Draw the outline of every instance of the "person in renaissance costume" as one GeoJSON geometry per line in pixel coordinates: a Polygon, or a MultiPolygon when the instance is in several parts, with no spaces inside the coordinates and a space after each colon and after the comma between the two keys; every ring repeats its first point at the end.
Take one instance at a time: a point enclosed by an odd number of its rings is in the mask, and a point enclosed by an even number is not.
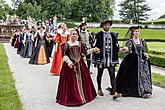
{"type": "Polygon", "coordinates": [[[24,58],[30,58],[32,54],[33,47],[33,43],[34,39],[33,40],[33,35],[30,28],[28,28],[28,30],[26,34],[24,36],[23,44],[20,55],[24,58]]]}
{"type": "Polygon", "coordinates": [[[16,40],[16,35],[15,35],[17,30],[15,31],[14,32],[14,33],[11,38],[11,46],[14,46],[14,44],[16,40]]]}
{"type": "Polygon", "coordinates": [[[32,55],[29,62],[31,64],[36,64],[41,65],[46,64],[50,62],[49,58],[48,47],[48,43],[46,34],[44,30],[45,29],[42,25],[37,33],[36,31],[36,33],[34,37],[34,45],[32,55]]]}
{"type": "Polygon", "coordinates": [[[55,43],[56,48],[55,49],[52,63],[50,71],[51,75],[55,75],[59,76],[60,74],[60,72],[62,64],[62,52],[61,48],[62,50],[62,45],[66,43],[68,40],[69,42],[70,37],[69,39],[69,32],[67,31],[67,27],[65,23],[62,23],[61,26],[62,29],[60,29],[58,30],[56,35],[55,37],[55,41],[56,45],[55,43]]]}
{"type": "Polygon", "coordinates": [[[57,52],[57,45],[56,38],[57,34],[59,34],[60,33],[62,29],[61,24],[62,26],[62,23],[58,23],[55,27],[53,31],[54,32],[50,34],[53,36],[52,39],[54,46],[53,44],[52,54],[51,52],[51,57],[53,57],[55,53],[56,50],[57,52]]]}
{"type": "Polygon", "coordinates": [[[82,52],[84,54],[89,54],[93,52],[97,52],[100,50],[97,48],[92,48],[88,50],[87,49],[86,45],[81,42],[77,41],[78,35],[77,36],[77,31],[74,29],[72,29],[70,34],[71,40],[64,44],[63,49],[63,63],[62,67],[59,81],[58,85],[58,89],[56,98],[56,102],[62,105],[69,106],[78,106],[89,102],[93,100],[96,96],[97,95],[93,84],[88,70],[82,56],[82,52]]]}
{"type": "Polygon", "coordinates": [[[19,35],[19,42],[17,52],[18,55],[19,53],[20,55],[21,51],[23,44],[24,36],[26,33],[27,29],[25,28],[23,29],[22,30],[19,35]]]}
{"type": "MultiPolygon", "coordinates": [[[[87,47],[89,50],[92,46],[94,40],[93,39],[91,36],[90,32],[88,31],[86,26],[88,25],[85,23],[81,23],[80,25],[80,29],[78,31],[78,36],[79,34],[78,40],[84,43],[84,45],[85,43],[87,47]]],[[[86,58],[87,66],[89,71],[90,71],[91,61],[91,54],[85,56],[86,58]]],[[[89,73],[92,74],[92,72],[89,73]]]]}
{"type": "Polygon", "coordinates": [[[146,98],[152,94],[152,87],[151,74],[150,61],[148,56],[146,52],[147,52],[147,47],[146,43],[143,38],[142,40],[140,37],[140,27],[138,26],[132,26],[127,33],[129,34],[129,32],[131,37],[126,43],[125,52],[129,52],[123,60],[121,64],[116,78],[116,82],[117,86],[116,90],[118,94],[114,97],[124,96],[123,97],[129,96],[134,97],[139,97],[146,98]]]}
{"type": "Polygon", "coordinates": [[[15,47],[13,48],[18,48],[19,40],[19,30],[17,29],[14,34],[14,36],[13,36],[11,45],[15,47]]]}
{"type": "Polygon", "coordinates": [[[49,56],[52,57],[51,54],[52,56],[52,54],[54,43],[55,30],[53,28],[52,33],[51,31],[48,35],[49,45],[49,56]]]}
{"type": "Polygon", "coordinates": [[[106,21],[101,22],[100,27],[104,28],[103,29],[103,30],[96,34],[96,42],[94,46],[100,49],[100,53],[96,54],[93,54],[93,62],[98,69],[97,80],[98,90],[98,94],[99,96],[103,96],[104,94],[102,90],[101,83],[103,73],[104,69],[106,69],[107,68],[109,73],[111,84],[110,95],[112,95],[114,96],[116,92],[116,86],[115,69],[115,65],[119,63],[118,60],[118,52],[123,50],[121,49],[123,48],[119,48],[118,39],[117,41],[118,35],[118,33],[110,32],[109,31],[110,28],[112,24],[112,21],[108,20],[104,20],[106,21]]]}

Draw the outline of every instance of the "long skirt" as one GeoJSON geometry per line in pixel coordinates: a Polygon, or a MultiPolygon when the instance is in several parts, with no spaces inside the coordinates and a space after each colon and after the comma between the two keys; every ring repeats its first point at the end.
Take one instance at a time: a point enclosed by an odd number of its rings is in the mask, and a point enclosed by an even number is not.
{"type": "Polygon", "coordinates": [[[79,64],[76,65],[79,71],[76,72],[72,69],[64,62],[62,68],[61,72],[60,77],[58,88],[57,97],[56,95],[57,103],[58,103],[62,105],[69,106],[76,106],[84,104],[89,102],[93,100],[96,96],[96,92],[93,84],[88,70],[82,58],[79,63],[79,64]]]}
{"type": "Polygon", "coordinates": [[[151,74],[150,63],[149,59],[142,59],[139,55],[135,53],[130,53],[132,54],[128,54],[123,60],[120,66],[116,79],[116,89],[118,93],[122,93],[122,96],[142,97],[144,93],[145,94],[152,94],[152,89],[151,74]]]}
{"type": "Polygon", "coordinates": [[[41,65],[46,64],[50,62],[49,57],[48,48],[47,50],[46,43],[44,42],[39,42],[38,46],[37,47],[33,49],[33,52],[29,62],[31,64],[36,64],[41,65]]]}
{"type": "Polygon", "coordinates": [[[57,47],[57,53],[55,50],[52,63],[50,71],[50,73],[52,73],[56,75],[60,75],[60,73],[62,65],[62,53],[61,46],[60,43],[57,47]]]}
{"type": "Polygon", "coordinates": [[[29,41],[26,41],[25,46],[22,46],[21,53],[20,55],[24,58],[30,58],[32,54],[33,42],[31,40],[27,40],[29,41]]]}

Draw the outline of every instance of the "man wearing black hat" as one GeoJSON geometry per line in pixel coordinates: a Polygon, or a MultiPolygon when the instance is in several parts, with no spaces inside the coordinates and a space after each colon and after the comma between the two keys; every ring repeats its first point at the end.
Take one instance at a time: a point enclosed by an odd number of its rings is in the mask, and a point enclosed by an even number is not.
{"type": "MultiPolygon", "coordinates": [[[[118,55],[119,47],[117,37],[118,39],[118,33],[110,32],[109,31],[110,28],[112,24],[112,21],[108,20],[107,20],[103,22],[102,22],[100,26],[103,30],[96,34],[96,43],[94,47],[96,47],[100,49],[100,51],[94,55],[94,59],[93,57],[94,62],[93,62],[98,69],[97,79],[98,89],[98,95],[103,96],[104,94],[101,87],[101,81],[104,69],[107,68],[109,73],[112,89],[110,94],[113,95],[114,95],[116,91],[116,87],[115,70],[115,65],[119,63],[118,60],[118,55]]],[[[120,49],[121,51],[123,50],[121,49],[120,49]]]]}
{"type": "MultiPolygon", "coordinates": [[[[87,29],[87,24],[85,23],[81,23],[80,26],[80,30],[79,28],[78,35],[79,35],[78,40],[83,42],[87,47],[89,50],[92,46],[93,40],[90,33],[87,29]]],[[[90,73],[91,74],[93,73],[91,72],[90,72],[91,58],[91,53],[90,55],[86,55],[87,66],[90,73]]]]}

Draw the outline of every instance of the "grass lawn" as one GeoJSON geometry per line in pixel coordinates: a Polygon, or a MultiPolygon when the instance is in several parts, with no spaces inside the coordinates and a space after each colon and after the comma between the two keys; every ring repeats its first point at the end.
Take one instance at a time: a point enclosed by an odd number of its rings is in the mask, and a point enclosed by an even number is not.
{"type": "Polygon", "coordinates": [[[15,81],[14,81],[11,73],[9,69],[7,56],[6,56],[4,48],[2,44],[0,44],[0,110],[22,110],[22,105],[19,98],[18,94],[15,87],[15,81]]]}
{"type": "MultiPolygon", "coordinates": [[[[143,39],[165,39],[165,30],[161,30],[147,29],[141,29],[141,35],[143,39]]],[[[165,48],[163,47],[165,47],[165,43],[163,42],[147,42],[149,50],[151,50],[161,52],[165,52],[165,48]]],[[[122,39],[123,39],[125,35],[128,30],[129,29],[119,28],[113,28],[109,31],[116,32],[120,33],[119,34],[119,38],[122,39]]],[[[92,32],[98,32],[103,29],[100,28],[89,28],[89,31],[92,32]]],[[[123,45],[122,43],[124,42],[120,41],[119,40],[119,45],[121,46],[123,45]]]]}
{"type": "Polygon", "coordinates": [[[161,74],[152,73],[152,80],[153,84],[160,86],[165,88],[165,76],[159,75],[161,74]]]}
{"type": "Polygon", "coordinates": [[[165,42],[147,42],[147,43],[149,50],[151,50],[159,52],[165,52],[165,42]]]}
{"type": "MultiPolygon", "coordinates": [[[[143,39],[165,39],[165,30],[161,30],[149,29],[141,29],[141,35],[143,39]]],[[[129,29],[123,28],[113,28],[111,29],[110,30],[110,31],[119,33],[119,37],[120,39],[124,38],[125,35],[128,30],[129,29]]],[[[91,32],[98,32],[103,29],[100,28],[89,28],[87,29],[91,32]]]]}

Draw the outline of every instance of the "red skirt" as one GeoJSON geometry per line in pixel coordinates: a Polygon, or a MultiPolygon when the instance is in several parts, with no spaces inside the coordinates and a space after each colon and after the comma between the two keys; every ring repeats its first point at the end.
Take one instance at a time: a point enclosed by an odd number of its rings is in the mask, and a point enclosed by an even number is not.
{"type": "Polygon", "coordinates": [[[52,73],[56,75],[60,75],[61,68],[62,64],[62,56],[61,45],[58,45],[57,52],[54,53],[53,59],[50,71],[50,73],[52,73]]]}

